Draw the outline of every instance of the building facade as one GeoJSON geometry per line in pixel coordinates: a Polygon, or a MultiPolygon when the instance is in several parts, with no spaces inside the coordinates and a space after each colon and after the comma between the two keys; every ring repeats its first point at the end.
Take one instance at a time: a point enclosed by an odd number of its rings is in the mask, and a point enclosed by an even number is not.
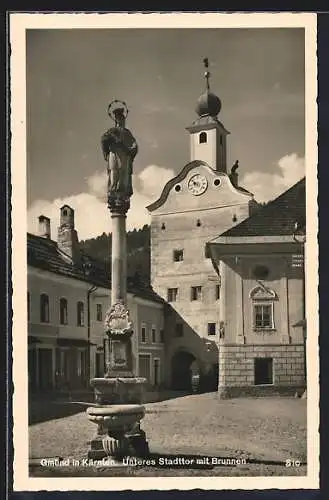
{"type": "Polygon", "coordinates": [[[166,383],[173,388],[186,389],[191,388],[191,375],[196,371],[205,390],[214,390],[219,382],[219,389],[222,395],[242,393],[246,386],[257,386],[256,393],[263,384],[268,393],[270,386],[298,387],[303,384],[303,343],[301,330],[292,326],[302,318],[302,297],[303,279],[301,270],[291,269],[291,260],[297,246],[293,239],[294,218],[305,208],[305,183],[269,206],[261,207],[254,199],[254,195],[238,184],[238,161],[227,171],[227,140],[229,133],[218,118],[222,103],[217,96],[210,92],[207,78],[207,90],[198,100],[196,110],[198,117],[187,129],[190,136],[190,160],[177,175],[165,185],[158,200],[147,207],[151,215],[151,279],[153,290],[167,302],[165,318],[166,352],[166,383]],[[254,245],[250,246],[239,234],[240,229],[254,225],[254,245]],[[289,198],[289,221],[281,214],[289,198]],[[267,269],[266,278],[261,279],[256,269],[267,269]],[[280,211],[282,218],[281,225],[277,223],[280,211]],[[263,218],[267,223],[257,224],[263,218]]]}
{"type": "MultiPolygon", "coordinates": [[[[219,391],[223,396],[268,394],[275,393],[294,393],[302,390],[306,383],[305,378],[306,333],[303,322],[305,315],[303,244],[294,238],[295,225],[305,220],[305,178],[266,206],[258,213],[212,240],[208,245],[214,265],[221,277],[222,286],[221,307],[221,319],[223,326],[223,333],[219,345],[219,391]]],[[[305,223],[300,229],[305,230],[305,223]]]]}
{"type": "MultiPolygon", "coordinates": [[[[27,294],[28,316],[28,355],[29,387],[31,391],[72,390],[88,389],[90,378],[104,375],[104,351],[103,347],[105,314],[110,305],[110,281],[109,272],[105,265],[94,260],[80,252],[78,238],[74,225],[74,210],[68,206],[62,206],[60,224],[57,241],[52,241],[50,233],[50,220],[43,216],[39,216],[39,235],[28,234],[28,290],[27,294]]],[[[129,282],[128,287],[128,305],[135,332],[133,339],[133,348],[136,374],[147,377],[149,386],[161,386],[164,382],[164,339],[163,332],[164,324],[162,300],[151,290],[140,284],[129,282]]]]}

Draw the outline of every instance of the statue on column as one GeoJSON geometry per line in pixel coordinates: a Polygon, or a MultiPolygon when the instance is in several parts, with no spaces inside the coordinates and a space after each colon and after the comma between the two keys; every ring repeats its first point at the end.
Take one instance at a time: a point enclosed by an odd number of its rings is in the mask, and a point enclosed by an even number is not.
{"type": "Polygon", "coordinates": [[[138,151],[138,146],[136,140],[130,131],[125,127],[125,123],[128,112],[127,105],[123,102],[115,100],[109,105],[108,112],[109,116],[114,120],[115,126],[106,131],[103,135],[101,141],[102,150],[104,158],[107,163],[108,181],[108,197],[120,195],[125,198],[130,198],[133,193],[132,183],[133,163],[135,157],[138,151]]]}

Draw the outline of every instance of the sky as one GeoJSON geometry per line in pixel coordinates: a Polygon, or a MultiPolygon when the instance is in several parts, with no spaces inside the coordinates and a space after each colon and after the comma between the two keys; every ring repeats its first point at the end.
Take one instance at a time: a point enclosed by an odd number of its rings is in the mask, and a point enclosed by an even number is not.
{"type": "Polygon", "coordinates": [[[127,124],[137,139],[139,152],[135,159],[133,181],[134,193],[127,219],[127,229],[138,228],[150,222],[146,206],[158,198],[165,183],[179,172],[190,161],[188,127],[196,118],[195,107],[197,99],[205,88],[202,59],[208,56],[211,72],[210,89],[220,97],[223,106],[218,118],[231,133],[228,138],[228,166],[239,160],[239,183],[255,194],[256,201],[269,201],[295,183],[304,175],[305,133],[305,89],[304,30],[300,28],[220,29],[42,29],[26,30],[27,131],[27,177],[28,231],[37,233],[37,217],[42,214],[51,218],[52,238],[56,239],[60,207],[66,202],[75,209],[76,226],[81,240],[111,231],[111,220],[106,204],[106,166],[100,147],[101,134],[112,124],[107,114],[107,105],[114,99],[125,100],[129,109],[127,124]]]}

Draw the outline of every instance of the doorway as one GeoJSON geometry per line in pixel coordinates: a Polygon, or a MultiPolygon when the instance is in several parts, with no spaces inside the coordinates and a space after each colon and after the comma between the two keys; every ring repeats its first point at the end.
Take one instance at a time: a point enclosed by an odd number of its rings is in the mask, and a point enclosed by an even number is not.
{"type": "Polygon", "coordinates": [[[158,358],[154,358],[153,363],[153,376],[154,386],[157,387],[159,386],[161,382],[160,367],[160,359],[158,358]]]}
{"type": "Polygon", "coordinates": [[[192,374],[191,365],[196,359],[192,354],[186,351],[179,351],[172,356],[171,369],[171,385],[174,390],[191,391],[192,389],[192,374]]]}
{"type": "Polygon", "coordinates": [[[53,357],[51,348],[43,348],[38,350],[38,371],[39,389],[47,391],[53,389],[53,357]]]}

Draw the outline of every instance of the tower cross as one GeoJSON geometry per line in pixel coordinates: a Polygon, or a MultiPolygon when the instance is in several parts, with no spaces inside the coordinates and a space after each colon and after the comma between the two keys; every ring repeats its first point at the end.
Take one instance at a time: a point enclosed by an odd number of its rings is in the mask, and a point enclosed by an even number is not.
{"type": "Polygon", "coordinates": [[[206,87],[208,91],[210,88],[209,83],[209,79],[211,75],[211,74],[208,69],[209,65],[209,61],[208,58],[204,58],[203,60],[204,66],[206,70],[204,74],[206,81],[206,87]]]}

